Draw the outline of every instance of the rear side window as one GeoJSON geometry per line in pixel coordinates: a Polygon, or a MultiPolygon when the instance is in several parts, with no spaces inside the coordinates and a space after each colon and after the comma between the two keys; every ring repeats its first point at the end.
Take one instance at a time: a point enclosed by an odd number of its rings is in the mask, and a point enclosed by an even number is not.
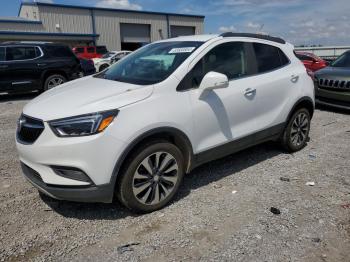
{"type": "Polygon", "coordinates": [[[5,48],[4,47],[0,47],[0,61],[5,61],[5,48]]]}
{"type": "Polygon", "coordinates": [[[35,47],[30,47],[24,46],[26,47],[7,47],[6,50],[6,60],[9,61],[24,60],[33,59],[40,55],[39,53],[37,56],[37,51],[35,47]]]}
{"type": "Polygon", "coordinates": [[[313,59],[311,57],[304,55],[296,53],[297,58],[298,58],[302,61],[313,61],[313,59]]]}
{"type": "Polygon", "coordinates": [[[80,47],[81,48],[75,48],[75,53],[84,53],[84,48],[80,47]]]}
{"type": "Polygon", "coordinates": [[[87,53],[95,53],[95,48],[93,47],[88,47],[87,49],[87,53]]]}
{"type": "Polygon", "coordinates": [[[68,47],[64,46],[46,46],[46,50],[47,50],[50,56],[60,58],[70,58],[74,56],[70,49],[68,47]]]}
{"type": "Polygon", "coordinates": [[[99,54],[104,54],[108,52],[108,51],[105,46],[97,46],[96,49],[96,53],[99,54]]]}
{"type": "Polygon", "coordinates": [[[278,48],[277,47],[266,44],[257,43],[253,43],[253,46],[256,57],[257,67],[258,73],[262,73],[274,70],[279,68],[289,63],[289,60],[283,52],[278,48]]]}

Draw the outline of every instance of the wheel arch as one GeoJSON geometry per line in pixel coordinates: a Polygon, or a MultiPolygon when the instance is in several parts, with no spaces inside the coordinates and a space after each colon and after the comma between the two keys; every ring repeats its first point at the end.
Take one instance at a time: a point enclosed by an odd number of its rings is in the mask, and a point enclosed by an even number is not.
{"type": "Polygon", "coordinates": [[[297,100],[297,101],[292,108],[289,113],[288,117],[286,121],[287,124],[292,116],[296,111],[297,110],[301,108],[305,108],[309,111],[310,115],[310,118],[312,118],[314,113],[314,109],[315,109],[313,100],[309,97],[305,96],[297,100]]]}
{"type": "Polygon", "coordinates": [[[46,71],[42,73],[41,82],[42,80],[42,89],[46,88],[45,87],[45,82],[48,77],[56,74],[61,75],[67,79],[65,80],[68,80],[68,76],[66,72],[64,70],[60,70],[59,69],[55,70],[46,70],[46,71]]]}
{"type": "Polygon", "coordinates": [[[187,173],[191,171],[192,166],[194,158],[193,157],[193,152],[192,145],[188,137],[185,133],[178,129],[173,127],[160,127],[148,131],[139,136],[131,142],[128,146],[123,152],[115,165],[110,182],[116,187],[120,171],[124,168],[126,164],[126,160],[137,150],[142,146],[152,141],[163,140],[167,141],[177,146],[184,156],[186,169],[185,172],[187,173]]]}

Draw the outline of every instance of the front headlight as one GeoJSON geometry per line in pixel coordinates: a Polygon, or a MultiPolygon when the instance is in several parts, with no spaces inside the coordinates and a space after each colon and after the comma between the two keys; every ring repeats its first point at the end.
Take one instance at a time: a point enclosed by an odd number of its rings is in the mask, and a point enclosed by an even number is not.
{"type": "Polygon", "coordinates": [[[86,136],[96,134],[101,132],[105,130],[112,122],[117,115],[119,111],[117,110],[111,110],[113,111],[108,111],[89,114],[72,117],[50,121],[48,122],[50,127],[57,136],[62,137],[69,137],[86,136]]]}

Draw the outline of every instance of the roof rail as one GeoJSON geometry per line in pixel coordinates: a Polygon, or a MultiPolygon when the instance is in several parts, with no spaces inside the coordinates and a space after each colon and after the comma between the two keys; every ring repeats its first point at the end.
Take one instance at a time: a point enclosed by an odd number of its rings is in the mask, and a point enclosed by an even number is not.
{"type": "Polygon", "coordinates": [[[260,39],[267,40],[275,42],[282,44],[284,44],[287,42],[281,38],[271,36],[267,35],[250,33],[240,33],[226,32],[224,33],[223,33],[219,36],[226,37],[248,37],[260,39]]]}

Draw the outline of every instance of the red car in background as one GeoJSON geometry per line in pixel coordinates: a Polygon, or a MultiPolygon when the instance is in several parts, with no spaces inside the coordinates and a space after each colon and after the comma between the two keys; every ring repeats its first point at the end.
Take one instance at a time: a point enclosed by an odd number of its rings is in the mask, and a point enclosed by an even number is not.
{"type": "Polygon", "coordinates": [[[105,54],[108,52],[106,46],[77,46],[72,48],[73,51],[79,59],[80,58],[87,59],[100,58],[105,54]]]}
{"type": "Polygon", "coordinates": [[[301,60],[307,69],[313,72],[314,72],[327,66],[328,64],[326,61],[315,55],[311,53],[307,52],[295,52],[296,56],[301,60]]]}

